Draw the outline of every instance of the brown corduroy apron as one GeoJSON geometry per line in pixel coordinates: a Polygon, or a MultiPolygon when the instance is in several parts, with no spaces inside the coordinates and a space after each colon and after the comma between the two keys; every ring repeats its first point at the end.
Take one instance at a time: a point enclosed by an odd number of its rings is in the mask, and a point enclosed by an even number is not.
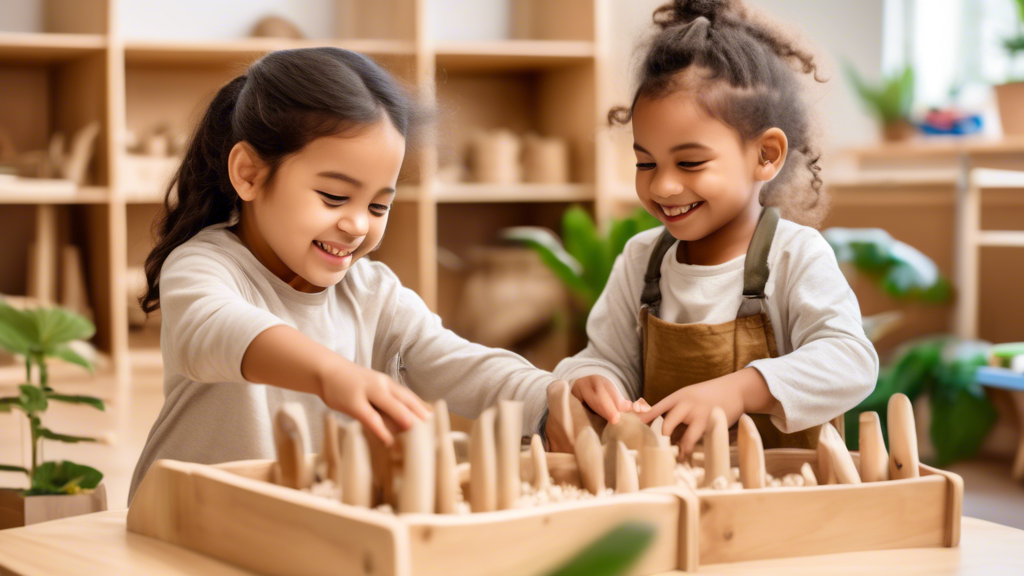
{"type": "MultiPolygon", "coordinates": [[[[666,229],[657,242],[648,264],[639,317],[639,328],[642,341],[643,397],[652,406],[669,395],[686,386],[703,382],[741,370],[754,360],[778,357],[778,352],[772,325],[764,306],[764,289],[768,279],[768,256],[779,218],[778,209],[770,207],[763,210],[746,255],[744,270],[743,300],[735,320],[719,324],[676,324],[659,319],[661,264],[667,252],[676,242],[666,229]]],[[[791,434],[782,433],[772,424],[768,415],[751,414],[766,448],[816,448],[820,425],[791,434]]],[[[677,441],[686,426],[681,425],[672,438],[677,441]]],[[[735,424],[730,431],[730,441],[735,441],[735,424]]],[[[842,415],[835,421],[842,423],[842,415]]]]}

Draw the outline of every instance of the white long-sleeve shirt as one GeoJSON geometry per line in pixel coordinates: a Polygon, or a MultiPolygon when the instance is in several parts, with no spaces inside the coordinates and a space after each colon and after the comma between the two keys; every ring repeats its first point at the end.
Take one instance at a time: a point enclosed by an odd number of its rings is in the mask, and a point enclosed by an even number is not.
{"type": "MultiPolygon", "coordinates": [[[[782,432],[790,433],[821,424],[858,405],[875,387],[878,370],[878,355],[863,331],[858,301],[839,268],[832,249],[817,230],[780,219],[768,258],[770,274],[765,290],[766,309],[773,326],[779,358],[757,360],[749,364],[760,371],[781,407],[770,417],[782,432]]],[[[614,265],[609,281],[591,312],[587,324],[588,346],[580,353],[559,363],[554,374],[568,380],[594,374],[606,376],[630,399],[638,399],[642,390],[641,347],[637,327],[644,273],[662,227],[643,232],[630,240],[614,265]]],[[[661,319],[678,324],[700,323],[717,324],[734,320],[742,300],[744,256],[719,265],[703,266],[678,263],[674,244],[661,263],[661,319]]]]}
{"type": "Polygon", "coordinates": [[[546,406],[546,388],[555,378],[513,353],[473,344],[442,327],[440,319],[383,264],[362,259],[355,263],[340,283],[317,293],[298,292],[265,268],[231,231],[222,223],[204,230],[172,252],[161,269],[160,292],[162,313],[161,346],[164,368],[165,402],[140,457],[130,487],[129,502],[152,462],[162,458],[209,464],[238,460],[275,458],[272,417],[284,402],[299,402],[306,410],[313,450],[319,452],[322,440],[322,413],[328,409],[319,396],[245,381],[241,372],[242,357],[255,336],[274,325],[288,325],[354,363],[386,373],[428,401],[444,398],[452,412],[471,419],[504,398],[524,402],[523,434],[535,430],[546,406]]]}

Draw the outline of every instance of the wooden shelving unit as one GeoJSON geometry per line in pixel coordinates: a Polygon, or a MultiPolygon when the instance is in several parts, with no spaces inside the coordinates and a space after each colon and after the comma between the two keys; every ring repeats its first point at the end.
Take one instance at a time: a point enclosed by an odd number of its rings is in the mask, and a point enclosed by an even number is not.
{"type": "Polygon", "coordinates": [[[129,270],[141,266],[152,245],[151,228],[163,201],[162,186],[150,191],[128,190],[118,175],[128,131],[142,133],[159,125],[187,134],[217,89],[269,50],[330,45],[360,52],[377,60],[428,102],[437,102],[438,121],[432,134],[407,157],[384,245],[374,256],[390,265],[402,280],[448,321],[459,298],[463,279],[438,267],[438,249],[464,256],[474,246],[493,243],[504,226],[535,224],[557,227],[563,209],[580,202],[602,219],[629,203],[621,184],[613,184],[610,138],[603,126],[607,107],[607,0],[516,1],[516,39],[472,42],[435,41],[429,34],[427,0],[362,0],[338,2],[337,38],[302,40],[254,39],[250,38],[191,41],[126,39],[120,27],[121,0],[42,0],[46,19],[45,32],[0,31],[0,85],[16,80],[21,88],[0,92],[0,124],[9,130],[19,150],[43,148],[54,130],[73,131],[96,119],[103,126],[88,185],[75,194],[0,195],[0,253],[7,276],[0,292],[23,293],[26,281],[7,263],[25,261],[25,243],[55,231],[24,223],[30,214],[39,222],[81,221],[76,237],[88,264],[88,293],[99,326],[95,342],[125,387],[131,382],[131,368],[151,367],[159,358],[159,324],[151,322],[143,330],[129,330],[126,292],[129,270]],[[473,129],[501,127],[561,137],[571,143],[571,182],[561,185],[441,183],[436,176],[439,166],[460,161],[473,129]]]}

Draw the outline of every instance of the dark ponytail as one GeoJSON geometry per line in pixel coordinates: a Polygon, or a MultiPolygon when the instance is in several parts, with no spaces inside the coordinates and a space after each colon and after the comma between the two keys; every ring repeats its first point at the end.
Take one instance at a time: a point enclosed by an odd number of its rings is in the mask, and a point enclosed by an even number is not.
{"type": "Polygon", "coordinates": [[[827,213],[828,203],[823,191],[818,162],[820,155],[813,141],[812,123],[794,67],[822,82],[812,55],[766,24],[753,20],[740,0],[676,0],[654,10],[653,21],[660,29],[647,47],[639,72],[638,86],[631,107],[616,107],[608,113],[609,122],[623,124],[631,121],[633,109],[640,97],[659,97],[677,90],[688,90],[705,112],[737,130],[745,141],[753,140],[772,127],[782,129],[789,142],[789,159],[775,179],[762,186],[760,204],[778,206],[786,218],[809,225],[818,225],[827,213]]]}
{"type": "Polygon", "coordinates": [[[163,217],[157,225],[158,241],[145,262],[148,291],[138,299],[143,310],[149,314],[159,308],[159,276],[163,264],[172,251],[208,226],[228,221],[232,213],[240,209],[240,200],[228,179],[227,158],[233,146],[242,141],[249,143],[270,169],[269,180],[273,177],[282,161],[319,137],[349,132],[388,118],[402,136],[408,136],[413,104],[407,94],[386,71],[365,56],[341,49],[325,47],[272,52],[251,65],[245,74],[234,79],[219,90],[196,129],[180,166],[168,189],[163,217]],[[172,204],[170,191],[177,186],[177,200],[172,204]]]}

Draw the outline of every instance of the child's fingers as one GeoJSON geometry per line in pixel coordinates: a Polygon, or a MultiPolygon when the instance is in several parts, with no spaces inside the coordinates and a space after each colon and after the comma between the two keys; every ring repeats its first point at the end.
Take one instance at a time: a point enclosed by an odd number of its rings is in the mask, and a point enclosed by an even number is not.
{"type": "Polygon", "coordinates": [[[432,411],[431,407],[409,389],[394,382],[389,383],[389,391],[401,401],[421,419],[426,419],[432,411]]]}
{"type": "Polygon", "coordinates": [[[631,405],[629,401],[622,397],[619,391],[613,383],[605,378],[600,381],[600,386],[605,390],[614,403],[618,412],[627,411],[630,409],[631,405]]]}
{"type": "Polygon", "coordinates": [[[367,429],[383,441],[386,446],[390,446],[394,443],[394,438],[385,423],[380,414],[367,402],[359,409],[353,412],[352,416],[358,420],[367,429]]]}
{"type": "Polygon", "coordinates": [[[413,424],[417,417],[414,413],[386,389],[378,392],[369,397],[370,402],[378,409],[391,417],[401,426],[403,430],[408,430],[413,424]]]}
{"type": "Polygon", "coordinates": [[[605,419],[611,424],[617,423],[619,419],[619,412],[616,406],[615,399],[609,395],[608,391],[601,387],[593,388],[587,387],[583,391],[585,402],[592,410],[605,419]]]}
{"type": "Polygon", "coordinates": [[[649,424],[651,422],[657,417],[667,412],[676,405],[676,400],[669,396],[654,405],[640,415],[642,421],[649,424]]]}
{"type": "Polygon", "coordinates": [[[684,456],[692,453],[697,443],[703,435],[707,424],[707,418],[706,414],[693,414],[687,423],[688,427],[680,441],[680,455],[684,456]]]}
{"type": "Polygon", "coordinates": [[[693,407],[690,403],[683,402],[676,405],[665,414],[662,432],[663,436],[671,437],[673,432],[678,425],[684,422],[690,413],[693,407]]]}
{"type": "Polygon", "coordinates": [[[644,398],[641,398],[632,404],[632,410],[637,413],[641,414],[650,411],[651,407],[644,398]]]}

